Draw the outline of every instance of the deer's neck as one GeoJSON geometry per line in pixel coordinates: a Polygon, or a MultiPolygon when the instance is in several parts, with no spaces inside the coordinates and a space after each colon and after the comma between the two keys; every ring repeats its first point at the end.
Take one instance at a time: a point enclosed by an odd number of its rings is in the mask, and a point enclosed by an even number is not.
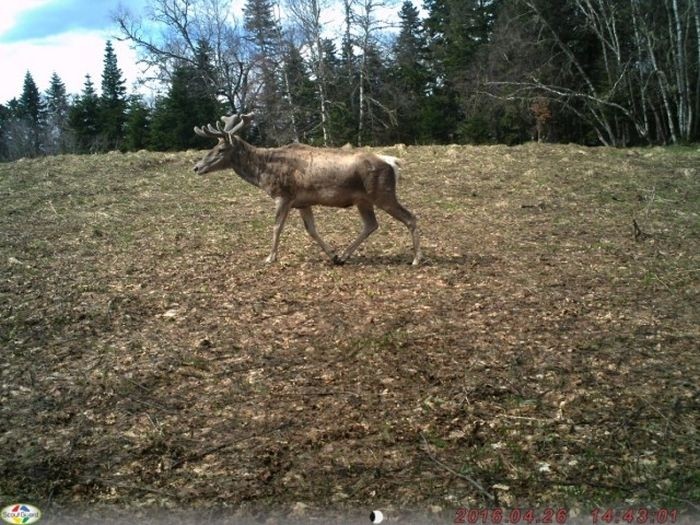
{"type": "Polygon", "coordinates": [[[257,187],[261,186],[262,166],[260,160],[260,156],[256,148],[238,137],[234,137],[237,143],[236,153],[232,160],[232,166],[235,172],[244,180],[257,187]]]}

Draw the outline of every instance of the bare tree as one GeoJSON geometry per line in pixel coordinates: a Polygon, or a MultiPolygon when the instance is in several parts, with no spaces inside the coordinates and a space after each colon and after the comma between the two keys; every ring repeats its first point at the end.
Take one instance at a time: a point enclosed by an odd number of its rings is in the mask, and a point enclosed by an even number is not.
{"type": "MultiPolygon", "coordinates": [[[[377,33],[389,26],[377,16],[380,9],[394,4],[394,0],[346,0],[345,4],[348,18],[356,29],[353,38],[354,43],[359,47],[361,52],[359,64],[358,101],[359,114],[358,119],[357,141],[358,145],[362,145],[365,131],[365,122],[379,118],[375,112],[378,108],[381,119],[392,124],[396,125],[396,112],[382,103],[368,91],[368,79],[371,74],[371,64],[369,59],[373,50],[377,48],[377,33]]],[[[348,28],[350,34],[352,29],[348,28]]]]}
{"type": "Polygon", "coordinates": [[[246,107],[251,88],[250,77],[252,62],[249,55],[249,47],[242,37],[238,22],[232,17],[231,0],[150,0],[145,12],[140,15],[122,7],[112,15],[121,32],[120,40],[129,41],[138,51],[140,60],[149,75],[145,80],[169,81],[176,66],[183,63],[190,65],[198,71],[204,84],[215,94],[225,96],[232,111],[246,107]],[[198,51],[204,44],[212,51],[213,69],[202,68],[197,59],[198,51]],[[159,31],[153,30],[154,25],[159,31]]]}
{"type": "Polygon", "coordinates": [[[323,27],[321,21],[321,12],[330,5],[330,0],[285,0],[286,7],[301,30],[303,38],[310,53],[313,73],[315,77],[320,108],[321,124],[324,145],[328,146],[332,141],[330,130],[329,102],[327,97],[328,87],[327,73],[325,69],[325,61],[322,37],[323,27]]]}
{"type": "Polygon", "coordinates": [[[700,67],[700,31],[696,30],[697,43],[695,47],[697,66],[688,57],[693,48],[688,46],[689,37],[692,33],[691,24],[691,12],[698,13],[697,0],[662,0],[660,7],[655,16],[643,8],[642,0],[630,0],[635,31],[635,46],[643,64],[649,64],[649,81],[655,80],[658,92],[663,102],[665,121],[672,142],[689,141],[692,137],[694,122],[697,116],[700,93],[697,88],[693,95],[690,83],[690,73],[693,67],[700,67]],[[666,36],[664,37],[661,24],[666,22],[666,36]]]}
{"type": "Polygon", "coordinates": [[[696,68],[695,95],[694,93],[695,101],[694,111],[696,117],[694,127],[696,134],[700,127],[700,0],[694,0],[692,3],[693,16],[695,28],[696,48],[695,50],[696,54],[696,62],[695,66],[696,68]]]}
{"type": "MultiPolygon", "coordinates": [[[[287,67],[283,64],[281,68],[285,101],[288,115],[292,141],[299,142],[300,136],[296,116],[296,110],[292,96],[291,84],[287,67]]],[[[278,3],[277,8],[277,47],[283,55],[285,50],[289,50],[295,44],[291,38],[285,38],[282,29],[281,19],[278,3]]],[[[282,58],[279,60],[284,64],[284,59],[282,58]]]]}
{"type": "MultiPolygon", "coordinates": [[[[675,72],[678,95],[678,105],[677,114],[680,136],[686,141],[690,139],[694,115],[693,114],[693,105],[690,100],[689,67],[686,52],[686,28],[683,20],[686,19],[685,13],[681,14],[679,10],[679,4],[678,0],[671,0],[671,5],[669,9],[667,0],[664,1],[670,14],[669,15],[669,35],[670,39],[675,45],[675,52],[672,56],[672,66],[675,72]]],[[[686,12],[690,11],[690,7],[688,4],[686,12]]]]}
{"type": "MultiPolygon", "coordinates": [[[[550,43],[563,59],[564,69],[569,69],[577,81],[563,85],[541,78],[535,69],[523,78],[494,81],[491,85],[510,88],[509,97],[550,97],[589,122],[596,132],[601,143],[608,145],[627,145],[630,140],[630,125],[640,139],[651,143],[653,127],[659,140],[666,142],[666,130],[671,143],[691,140],[698,106],[697,88],[694,101],[690,81],[693,64],[689,57],[692,13],[697,13],[697,0],[665,0],[655,3],[648,0],[630,0],[623,2],[612,0],[571,0],[575,15],[583,21],[582,28],[592,36],[599,47],[602,68],[591,68],[589,64],[584,64],[559,31],[550,21],[537,0],[516,0],[535,19],[542,45],[550,43]]],[[[700,39],[700,28],[695,31],[700,39]]]]}

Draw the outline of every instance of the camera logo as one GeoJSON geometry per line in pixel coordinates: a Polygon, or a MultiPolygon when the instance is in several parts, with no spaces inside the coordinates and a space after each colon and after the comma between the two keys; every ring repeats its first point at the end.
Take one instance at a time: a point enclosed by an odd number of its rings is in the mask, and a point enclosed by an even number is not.
{"type": "Polygon", "coordinates": [[[4,522],[15,525],[29,525],[35,523],[41,519],[42,514],[40,509],[32,505],[23,503],[17,503],[3,508],[0,512],[0,516],[4,522]]]}

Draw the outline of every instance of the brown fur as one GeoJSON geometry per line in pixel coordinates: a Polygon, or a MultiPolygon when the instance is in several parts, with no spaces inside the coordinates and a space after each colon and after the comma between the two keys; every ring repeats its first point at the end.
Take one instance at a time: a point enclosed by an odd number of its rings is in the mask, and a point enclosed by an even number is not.
{"type": "Polygon", "coordinates": [[[276,259],[279,237],[289,209],[296,208],[300,210],[306,229],[335,263],[343,263],[352,253],[377,227],[374,206],[384,210],[405,224],[412,233],[414,248],[414,265],[420,261],[420,254],[415,217],[399,203],[396,197],[397,160],[392,157],[381,157],[367,151],[321,148],[298,144],[292,144],[278,148],[256,148],[237,136],[217,133],[210,127],[207,133],[195,128],[199,134],[221,137],[218,143],[193,169],[200,174],[231,168],[244,180],[261,188],[276,201],[277,209],[272,251],[266,261],[271,262],[276,259]],[[324,243],[316,231],[311,207],[315,205],[338,207],[357,206],[362,216],[365,228],[358,238],[339,256],[324,243]]]}

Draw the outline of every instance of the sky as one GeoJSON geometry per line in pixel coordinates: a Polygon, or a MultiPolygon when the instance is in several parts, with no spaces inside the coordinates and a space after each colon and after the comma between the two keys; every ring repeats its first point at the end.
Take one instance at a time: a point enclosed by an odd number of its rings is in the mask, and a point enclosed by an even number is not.
{"type": "MultiPolygon", "coordinates": [[[[41,93],[48,89],[50,76],[55,71],[66,85],[68,93],[77,94],[82,91],[86,74],[90,74],[99,93],[106,40],[111,40],[129,93],[136,91],[134,83],[140,74],[136,51],[130,49],[128,42],[117,42],[118,31],[112,20],[112,14],[121,4],[134,12],[141,12],[150,0],[0,0],[0,69],[2,76],[0,83],[0,104],[21,95],[25,75],[29,70],[41,93]]],[[[234,0],[234,8],[241,9],[244,0],[234,0]]],[[[400,5],[399,0],[390,12],[396,13],[400,5]]]]}
{"type": "Polygon", "coordinates": [[[0,104],[21,95],[26,72],[30,71],[40,91],[46,91],[52,73],[56,72],[66,85],[68,92],[76,94],[82,90],[86,74],[90,74],[98,91],[102,72],[106,39],[111,39],[129,92],[139,73],[136,54],[127,43],[116,41],[117,32],[110,16],[120,3],[139,10],[148,0],[44,0],[0,0],[0,69],[3,73],[0,85],[0,104]]]}

